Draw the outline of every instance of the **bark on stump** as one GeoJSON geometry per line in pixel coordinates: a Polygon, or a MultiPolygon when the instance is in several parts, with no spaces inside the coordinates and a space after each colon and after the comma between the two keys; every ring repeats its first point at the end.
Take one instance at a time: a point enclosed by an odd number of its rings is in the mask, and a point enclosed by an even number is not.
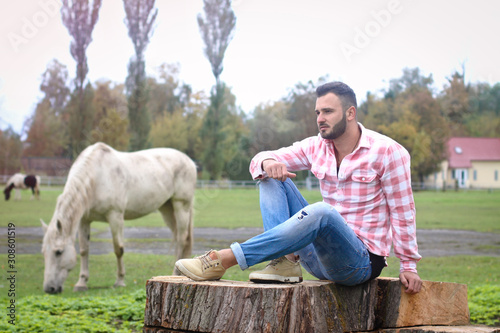
{"type": "Polygon", "coordinates": [[[423,289],[418,295],[405,295],[398,279],[379,278],[355,287],[348,287],[337,285],[329,281],[308,281],[298,284],[259,284],[229,280],[196,282],[184,277],[172,276],[150,278],[146,285],[147,300],[145,311],[145,323],[144,332],[168,332],[172,329],[188,332],[273,332],[355,332],[368,331],[380,328],[403,327],[419,325],[469,325],[469,316],[467,302],[467,289],[465,285],[424,281],[423,289]]]}

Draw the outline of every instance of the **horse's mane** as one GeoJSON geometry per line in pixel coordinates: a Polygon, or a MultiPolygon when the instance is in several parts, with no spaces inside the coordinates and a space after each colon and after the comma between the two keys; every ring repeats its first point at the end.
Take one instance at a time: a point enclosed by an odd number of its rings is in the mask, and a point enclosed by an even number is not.
{"type": "Polygon", "coordinates": [[[65,217],[65,221],[69,222],[72,225],[62,225],[63,232],[69,235],[71,231],[75,231],[79,223],[82,216],[87,213],[94,198],[95,175],[91,172],[96,169],[93,166],[98,159],[100,151],[108,147],[100,143],[86,148],[78,157],[71,168],[62,194],[58,197],[56,209],[57,213],[65,217]]]}

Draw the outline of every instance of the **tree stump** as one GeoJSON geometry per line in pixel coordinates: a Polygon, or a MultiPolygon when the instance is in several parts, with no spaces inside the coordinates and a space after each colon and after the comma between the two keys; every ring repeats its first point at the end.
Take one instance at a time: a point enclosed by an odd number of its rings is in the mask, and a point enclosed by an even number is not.
{"type": "Polygon", "coordinates": [[[469,325],[469,316],[467,302],[467,289],[465,285],[424,281],[423,290],[417,295],[406,295],[398,279],[381,278],[353,287],[341,286],[329,281],[305,281],[299,284],[258,284],[247,282],[222,280],[198,282],[179,276],[162,276],[148,280],[146,286],[147,299],[145,311],[144,332],[168,332],[172,329],[183,332],[267,332],[271,333],[282,332],[353,332],[370,331],[376,329],[406,327],[420,325],[469,325]]]}

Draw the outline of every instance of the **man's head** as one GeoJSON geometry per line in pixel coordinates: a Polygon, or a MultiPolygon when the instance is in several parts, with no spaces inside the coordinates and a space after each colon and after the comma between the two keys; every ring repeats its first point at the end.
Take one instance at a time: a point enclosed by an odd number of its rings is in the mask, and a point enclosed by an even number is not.
{"type": "Polygon", "coordinates": [[[356,122],[356,98],[352,89],[343,83],[339,82],[331,82],[318,87],[316,91],[317,95],[316,107],[317,121],[319,132],[324,139],[334,140],[342,136],[348,128],[348,122],[356,122]]]}
{"type": "Polygon", "coordinates": [[[341,82],[329,82],[317,87],[316,92],[318,98],[324,96],[329,93],[335,94],[341,101],[344,112],[352,106],[357,109],[357,105],[356,96],[353,90],[347,85],[341,82]]]}

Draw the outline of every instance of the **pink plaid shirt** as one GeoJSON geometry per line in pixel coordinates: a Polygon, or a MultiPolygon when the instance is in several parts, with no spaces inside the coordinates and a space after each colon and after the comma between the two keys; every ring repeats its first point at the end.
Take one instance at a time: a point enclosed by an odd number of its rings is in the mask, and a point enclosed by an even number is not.
{"type": "Polygon", "coordinates": [[[307,138],[288,147],[273,151],[260,152],[251,160],[250,171],[254,179],[267,177],[262,168],[262,162],[266,159],[273,159],[285,163],[289,171],[310,170],[319,179],[321,192],[324,201],[335,207],[358,236],[372,253],[382,256],[389,256],[392,243],[394,247],[394,253],[400,260],[400,271],[409,271],[416,272],[417,263],[420,259],[416,238],[415,208],[411,185],[410,166],[410,156],[406,149],[390,138],[368,129],[359,124],[362,134],[357,149],[343,159],[337,176],[333,141],[324,139],[320,135],[307,138]]]}

